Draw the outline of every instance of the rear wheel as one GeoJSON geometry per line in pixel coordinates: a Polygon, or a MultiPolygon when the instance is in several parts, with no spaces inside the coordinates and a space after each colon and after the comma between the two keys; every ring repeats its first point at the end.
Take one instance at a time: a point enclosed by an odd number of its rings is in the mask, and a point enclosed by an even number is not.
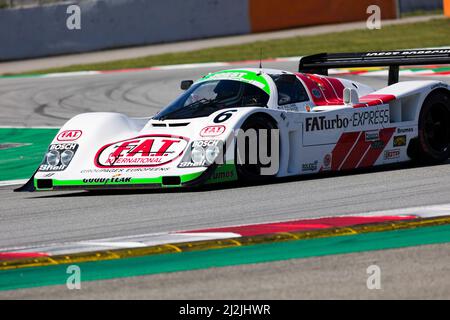
{"type": "Polygon", "coordinates": [[[265,167],[269,167],[271,163],[267,164],[261,163],[259,155],[260,151],[261,129],[267,130],[267,136],[265,149],[267,150],[267,154],[272,160],[275,155],[272,155],[271,141],[272,129],[277,129],[276,125],[272,119],[267,116],[259,115],[255,115],[247,119],[241,127],[241,131],[240,132],[236,141],[239,141],[239,135],[240,134],[248,133],[248,130],[254,129],[256,134],[256,145],[252,144],[250,139],[245,139],[244,145],[239,145],[236,142],[235,157],[235,162],[238,175],[240,181],[253,183],[256,182],[263,182],[275,176],[275,174],[271,175],[261,175],[261,169],[265,167]],[[252,153],[257,152],[256,163],[250,163],[250,149],[252,153]]]}
{"type": "Polygon", "coordinates": [[[430,163],[439,163],[448,159],[450,155],[450,95],[443,92],[436,92],[427,97],[423,105],[419,118],[418,157],[421,162],[430,163]]]}

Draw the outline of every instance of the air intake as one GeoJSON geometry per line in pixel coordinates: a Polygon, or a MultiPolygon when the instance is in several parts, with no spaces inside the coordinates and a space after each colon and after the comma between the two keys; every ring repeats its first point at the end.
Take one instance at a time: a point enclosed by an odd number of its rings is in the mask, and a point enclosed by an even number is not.
{"type": "Polygon", "coordinates": [[[37,188],[40,189],[52,189],[53,187],[53,180],[51,179],[37,179],[37,188]]]}
{"type": "Polygon", "coordinates": [[[165,185],[179,185],[181,184],[181,180],[179,176],[166,176],[162,178],[162,184],[165,185]]]}

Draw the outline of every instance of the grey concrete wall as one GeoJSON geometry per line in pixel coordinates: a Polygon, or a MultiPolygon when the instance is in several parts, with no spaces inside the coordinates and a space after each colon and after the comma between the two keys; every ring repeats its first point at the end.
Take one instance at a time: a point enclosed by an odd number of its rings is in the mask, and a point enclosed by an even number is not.
{"type": "Polygon", "coordinates": [[[67,1],[65,0],[0,0],[0,8],[7,7],[19,7],[32,6],[36,6],[46,4],[62,2],[67,1]]]}
{"type": "Polygon", "coordinates": [[[419,10],[435,10],[442,9],[443,7],[443,0],[399,0],[399,7],[400,13],[406,13],[419,10]]]}
{"type": "Polygon", "coordinates": [[[28,8],[0,10],[0,60],[11,60],[69,53],[82,52],[111,48],[158,43],[246,33],[250,33],[250,24],[248,14],[248,2],[241,0],[87,0],[83,1],[75,1],[81,8],[81,30],[67,30],[66,21],[69,16],[66,12],[67,4],[61,4],[28,8]]]}

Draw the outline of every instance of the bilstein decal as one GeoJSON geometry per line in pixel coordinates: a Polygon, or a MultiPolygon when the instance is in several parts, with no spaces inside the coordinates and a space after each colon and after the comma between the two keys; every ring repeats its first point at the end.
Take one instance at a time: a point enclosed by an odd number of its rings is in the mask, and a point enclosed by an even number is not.
{"type": "Polygon", "coordinates": [[[165,165],[171,162],[177,158],[182,154],[188,143],[189,139],[181,136],[163,135],[146,135],[124,140],[109,144],[101,148],[97,153],[95,157],[95,166],[102,168],[118,168],[141,167],[152,167],[165,165]]]}

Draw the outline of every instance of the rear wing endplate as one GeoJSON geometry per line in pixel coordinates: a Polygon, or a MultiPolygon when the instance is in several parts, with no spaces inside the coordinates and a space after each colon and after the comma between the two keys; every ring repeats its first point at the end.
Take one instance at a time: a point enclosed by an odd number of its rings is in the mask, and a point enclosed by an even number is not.
{"type": "Polygon", "coordinates": [[[446,49],[408,50],[373,52],[353,53],[324,53],[307,56],[301,58],[299,64],[299,72],[306,73],[311,73],[324,75],[328,75],[328,69],[333,68],[364,67],[389,67],[388,85],[399,82],[399,67],[409,65],[444,64],[450,63],[450,48],[446,49]]]}

